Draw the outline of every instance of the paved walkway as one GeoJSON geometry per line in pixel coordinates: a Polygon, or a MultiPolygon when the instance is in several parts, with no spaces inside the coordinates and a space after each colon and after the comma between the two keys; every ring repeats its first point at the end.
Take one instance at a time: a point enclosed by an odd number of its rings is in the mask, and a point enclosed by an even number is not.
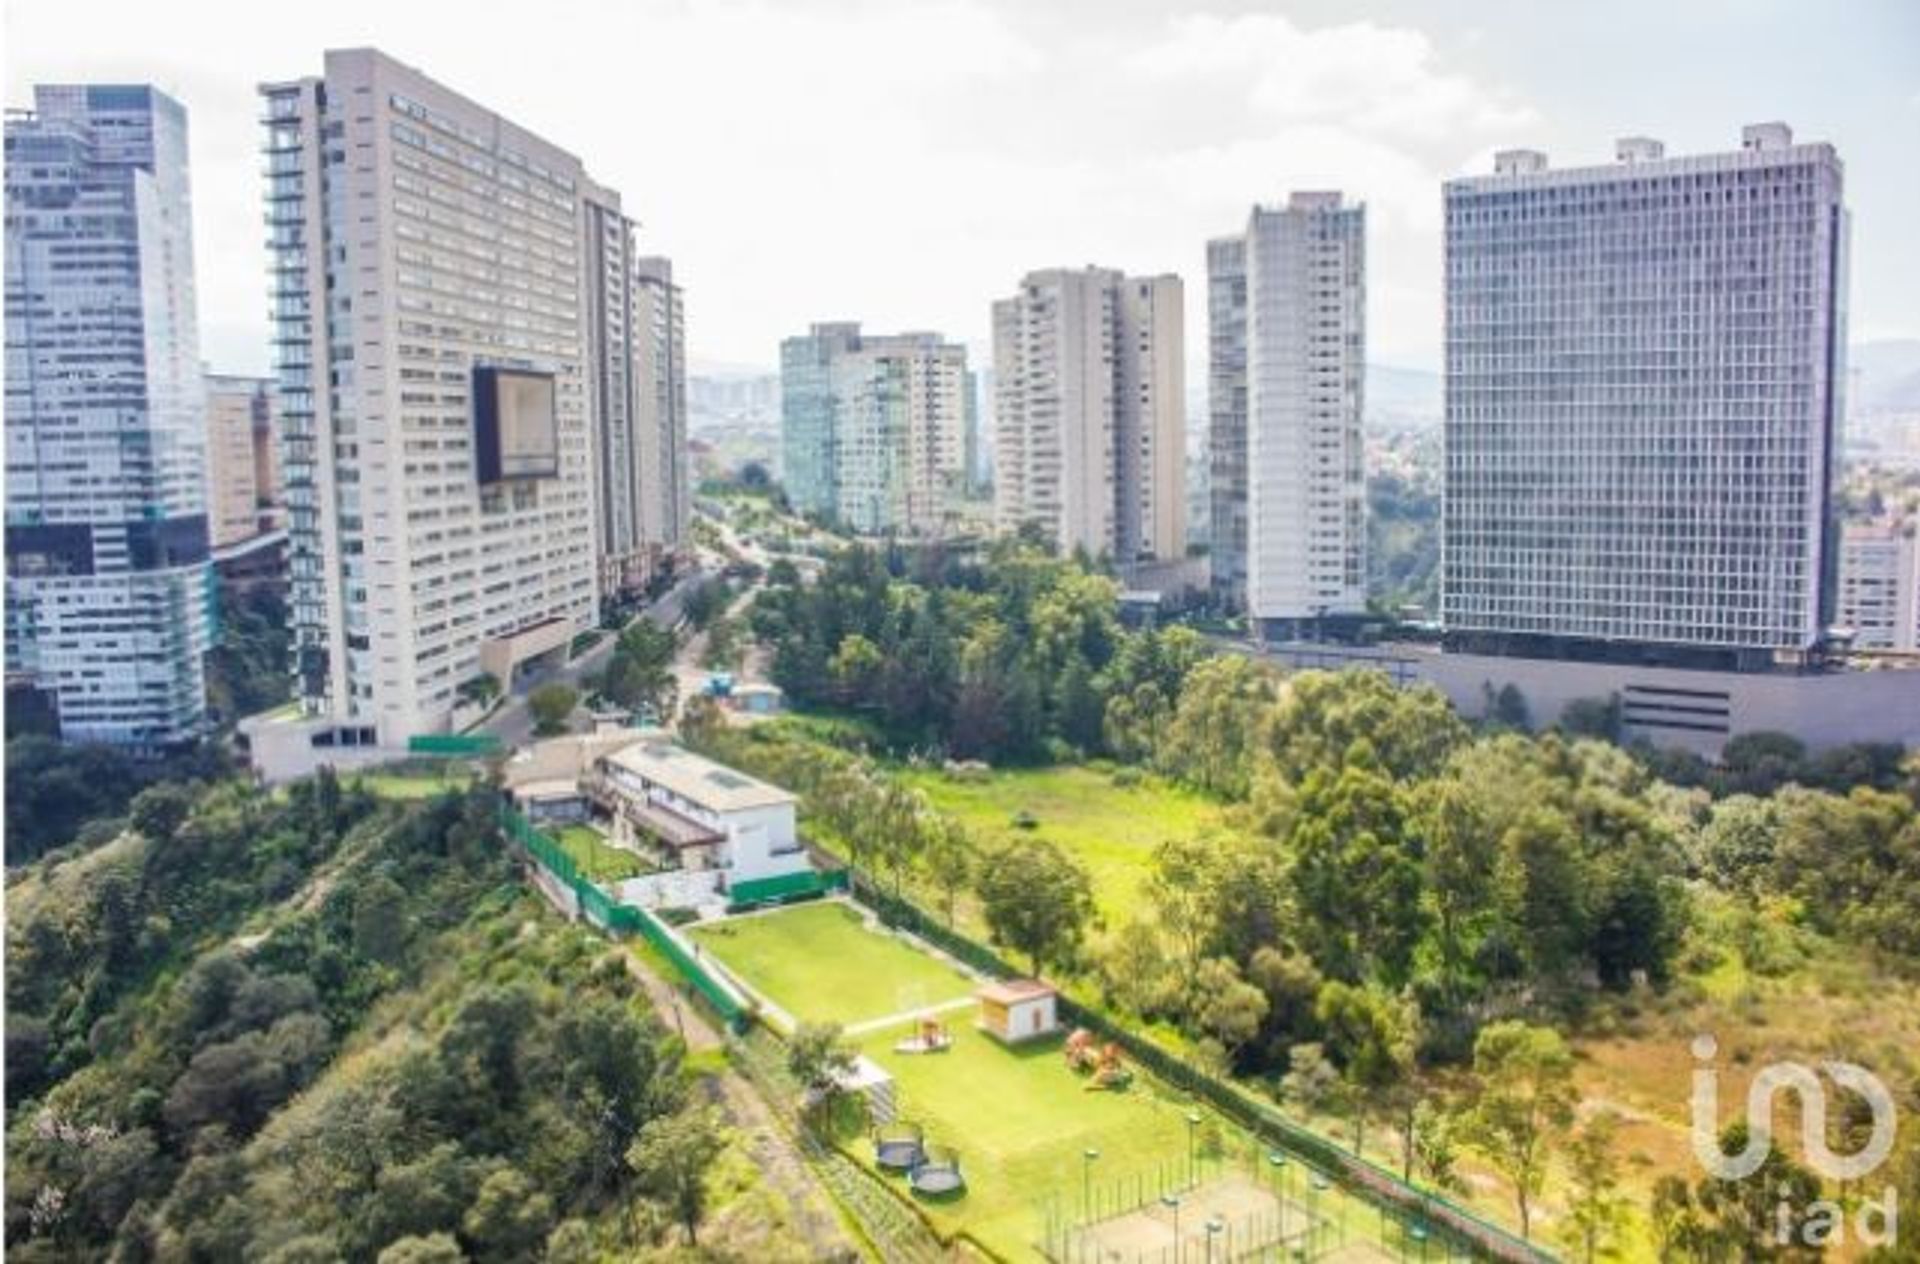
{"type": "Polygon", "coordinates": [[[975,1006],[975,998],[969,996],[950,1000],[848,1025],[843,1030],[843,1034],[850,1037],[863,1035],[892,1026],[904,1025],[924,1016],[946,1013],[975,1006]]]}

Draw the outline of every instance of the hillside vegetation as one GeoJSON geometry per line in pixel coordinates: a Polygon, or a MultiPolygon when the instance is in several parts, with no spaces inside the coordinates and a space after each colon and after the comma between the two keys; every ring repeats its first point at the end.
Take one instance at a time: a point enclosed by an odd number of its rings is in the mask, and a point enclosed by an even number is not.
{"type": "Polygon", "coordinates": [[[196,794],[149,791],[133,804],[134,830],[66,862],[40,862],[9,885],[7,1255],[17,1260],[579,1260],[634,1258],[706,1231],[761,1259],[801,1255],[720,1123],[703,1107],[679,1045],[654,1019],[615,948],[524,894],[495,830],[485,790],[395,805],[324,776],[276,798],[231,782],[196,794]]]}

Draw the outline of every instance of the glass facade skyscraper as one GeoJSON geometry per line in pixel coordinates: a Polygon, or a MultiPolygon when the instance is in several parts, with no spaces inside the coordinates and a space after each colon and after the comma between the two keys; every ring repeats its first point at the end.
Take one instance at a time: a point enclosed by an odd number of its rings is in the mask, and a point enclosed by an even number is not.
{"type": "Polygon", "coordinates": [[[151,749],[177,745],[201,734],[205,720],[204,657],[212,635],[206,480],[205,402],[198,339],[185,109],[148,86],[84,85],[37,87],[34,110],[5,123],[5,183],[7,671],[30,679],[56,702],[62,737],[151,749]]]}
{"type": "Polygon", "coordinates": [[[1752,669],[1806,657],[1829,623],[1837,544],[1830,506],[1844,365],[1847,226],[1840,161],[1829,144],[1795,144],[1784,124],[1747,127],[1739,151],[1673,159],[1644,137],[1620,141],[1615,165],[1555,171],[1534,151],[1503,152],[1493,173],[1446,184],[1446,482],[1442,602],[1450,645],[1489,652],[1752,669]]]}

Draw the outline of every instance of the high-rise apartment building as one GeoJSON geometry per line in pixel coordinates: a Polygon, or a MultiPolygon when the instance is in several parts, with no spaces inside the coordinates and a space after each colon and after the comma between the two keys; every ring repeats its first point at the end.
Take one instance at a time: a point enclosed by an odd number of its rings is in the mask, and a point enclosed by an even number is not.
{"type": "Polygon", "coordinates": [[[630,597],[644,590],[685,535],[687,520],[684,331],[679,288],[672,282],[670,261],[635,254],[636,224],[621,211],[617,193],[583,185],[585,271],[583,316],[591,355],[590,401],[596,536],[600,593],[606,598],[630,597]]]}
{"type": "Polygon", "coordinates": [[[802,511],[831,517],[862,533],[938,534],[947,525],[952,502],[965,494],[967,478],[968,375],[965,348],[932,333],[864,334],[856,322],[814,324],[807,335],[789,338],[782,343],[782,411],[785,484],[793,504],[802,511]]]}
{"type": "Polygon", "coordinates": [[[1554,171],[1532,150],[1499,154],[1495,172],[1446,184],[1446,469],[1442,605],[1450,645],[1502,653],[1749,669],[1806,657],[1830,621],[1838,539],[1829,508],[1844,367],[1847,226],[1840,161],[1829,144],[1796,144],[1782,123],[1747,127],[1740,150],[1669,159],[1655,140],[1621,140],[1614,165],[1554,171]]]}
{"type": "Polygon", "coordinates": [[[670,553],[683,545],[690,529],[691,497],[687,459],[688,419],[688,384],[682,290],[673,279],[670,260],[648,255],[637,260],[638,303],[636,369],[638,387],[641,482],[641,538],[655,554],[670,553]]]}
{"type": "Polygon", "coordinates": [[[1916,540],[1916,525],[1910,522],[1847,523],[1842,532],[1838,576],[1837,624],[1851,632],[1853,647],[1867,650],[1920,651],[1920,540],[1916,540]]]}
{"type": "Polygon", "coordinates": [[[599,309],[610,279],[618,292],[632,261],[618,257],[617,199],[591,182],[577,157],[373,49],[328,51],[322,76],[263,86],[268,219],[299,693],[313,747],[394,746],[449,727],[463,687],[484,673],[508,683],[527,661],[563,655],[574,634],[597,615],[595,392],[611,380],[602,357],[625,344],[599,309]]]}
{"type": "Polygon", "coordinates": [[[1035,271],[1023,278],[1018,294],[993,304],[995,440],[994,477],[996,523],[1005,532],[1036,525],[1058,548],[1111,556],[1121,563],[1180,559],[1185,553],[1184,362],[1183,291],[1178,276],[1128,277],[1113,269],[1091,268],[1035,271]]]}
{"type": "Polygon", "coordinates": [[[1208,391],[1209,563],[1211,592],[1216,603],[1231,611],[1245,610],[1247,574],[1247,285],[1244,235],[1213,239],[1207,244],[1209,359],[1208,391]]]}
{"type": "Polygon", "coordinates": [[[34,110],[6,120],[5,133],[6,668],[52,698],[64,738],[156,749],[191,740],[205,727],[204,655],[209,647],[211,590],[207,510],[205,398],[199,356],[185,109],[168,96],[147,86],[87,85],[37,87],[34,110]]]}
{"type": "Polygon", "coordinates": [[[1244,236],[1210,244],[1210,373],[1215,527],[1226,534],[1224,561],[1214,582],[1228,604],[1245,609],[1260,635],[1280,639],[1320,633],[1333,621],[1364,614],[1366,599],[1366,495],[1363,434],[1365,358],[1365,207],[1344,205],[1338,192],[1295,192],[1285,207],[1253,209],[1244,236]]]}
{"type": "Polygon", "coordinates": [[[209,373],[205,376],[210,544],[219,550],[274,530],[279,524],[279,467],[273,417],[273,384],[270,379],[209,373]]]}

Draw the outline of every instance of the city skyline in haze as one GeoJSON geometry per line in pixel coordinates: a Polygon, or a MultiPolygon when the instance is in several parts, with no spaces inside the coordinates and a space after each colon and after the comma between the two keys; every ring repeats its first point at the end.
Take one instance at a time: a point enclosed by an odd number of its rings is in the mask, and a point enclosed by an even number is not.
{"type": "MultiPolygon", "coordinates": [[[[1557,168],[1610,162],[1617,136],[1651,134],[1676,155],[1734,148],[1742,124],[1778,119],[1840,151],[1853,215],[1851,335],[1855,341],[1920,336],[1920,168],[1910,150],[1920,119],[1920,7],[1875,0],[1813,24],[1788,3],[1553,9],[1504,0],[1455,5],[1369,4],[1366,18],[1330,0],[1263,8],[1237,3],[1023,5],[995,0],[782,4],[737,2],[556,5],[539,28],[450,19],[436,6],[376,6],[355,0],[280,14],[270,26],[235,4],[151,7],[111,0],[79,7],[20,0],[7,8],[5,103],[27,106],[34,82],[153,82],[189,109],[203,354],[221,372],[265,372],[268,328],[256,85],[312,73],[324,48],[372,45],[523,122],[625,192],[646,252],[670,255],[687,294],[691,358],[773,369],[781,338],[818,320],[856,319],[878,328],[934,329],[984,351],[992,299],[1031,269],[1090,264],[1203,281],[1206,238],[1295,189],[1337,189],[1369,207],[1369,359],[1437,371],[1441,338],[1441,181],[1490,169],[1495,149],[1542,148],[1557,168]]],[[[1188,360],[1205,349],[1203,306],[1188,304],[1188,360]]]]}

